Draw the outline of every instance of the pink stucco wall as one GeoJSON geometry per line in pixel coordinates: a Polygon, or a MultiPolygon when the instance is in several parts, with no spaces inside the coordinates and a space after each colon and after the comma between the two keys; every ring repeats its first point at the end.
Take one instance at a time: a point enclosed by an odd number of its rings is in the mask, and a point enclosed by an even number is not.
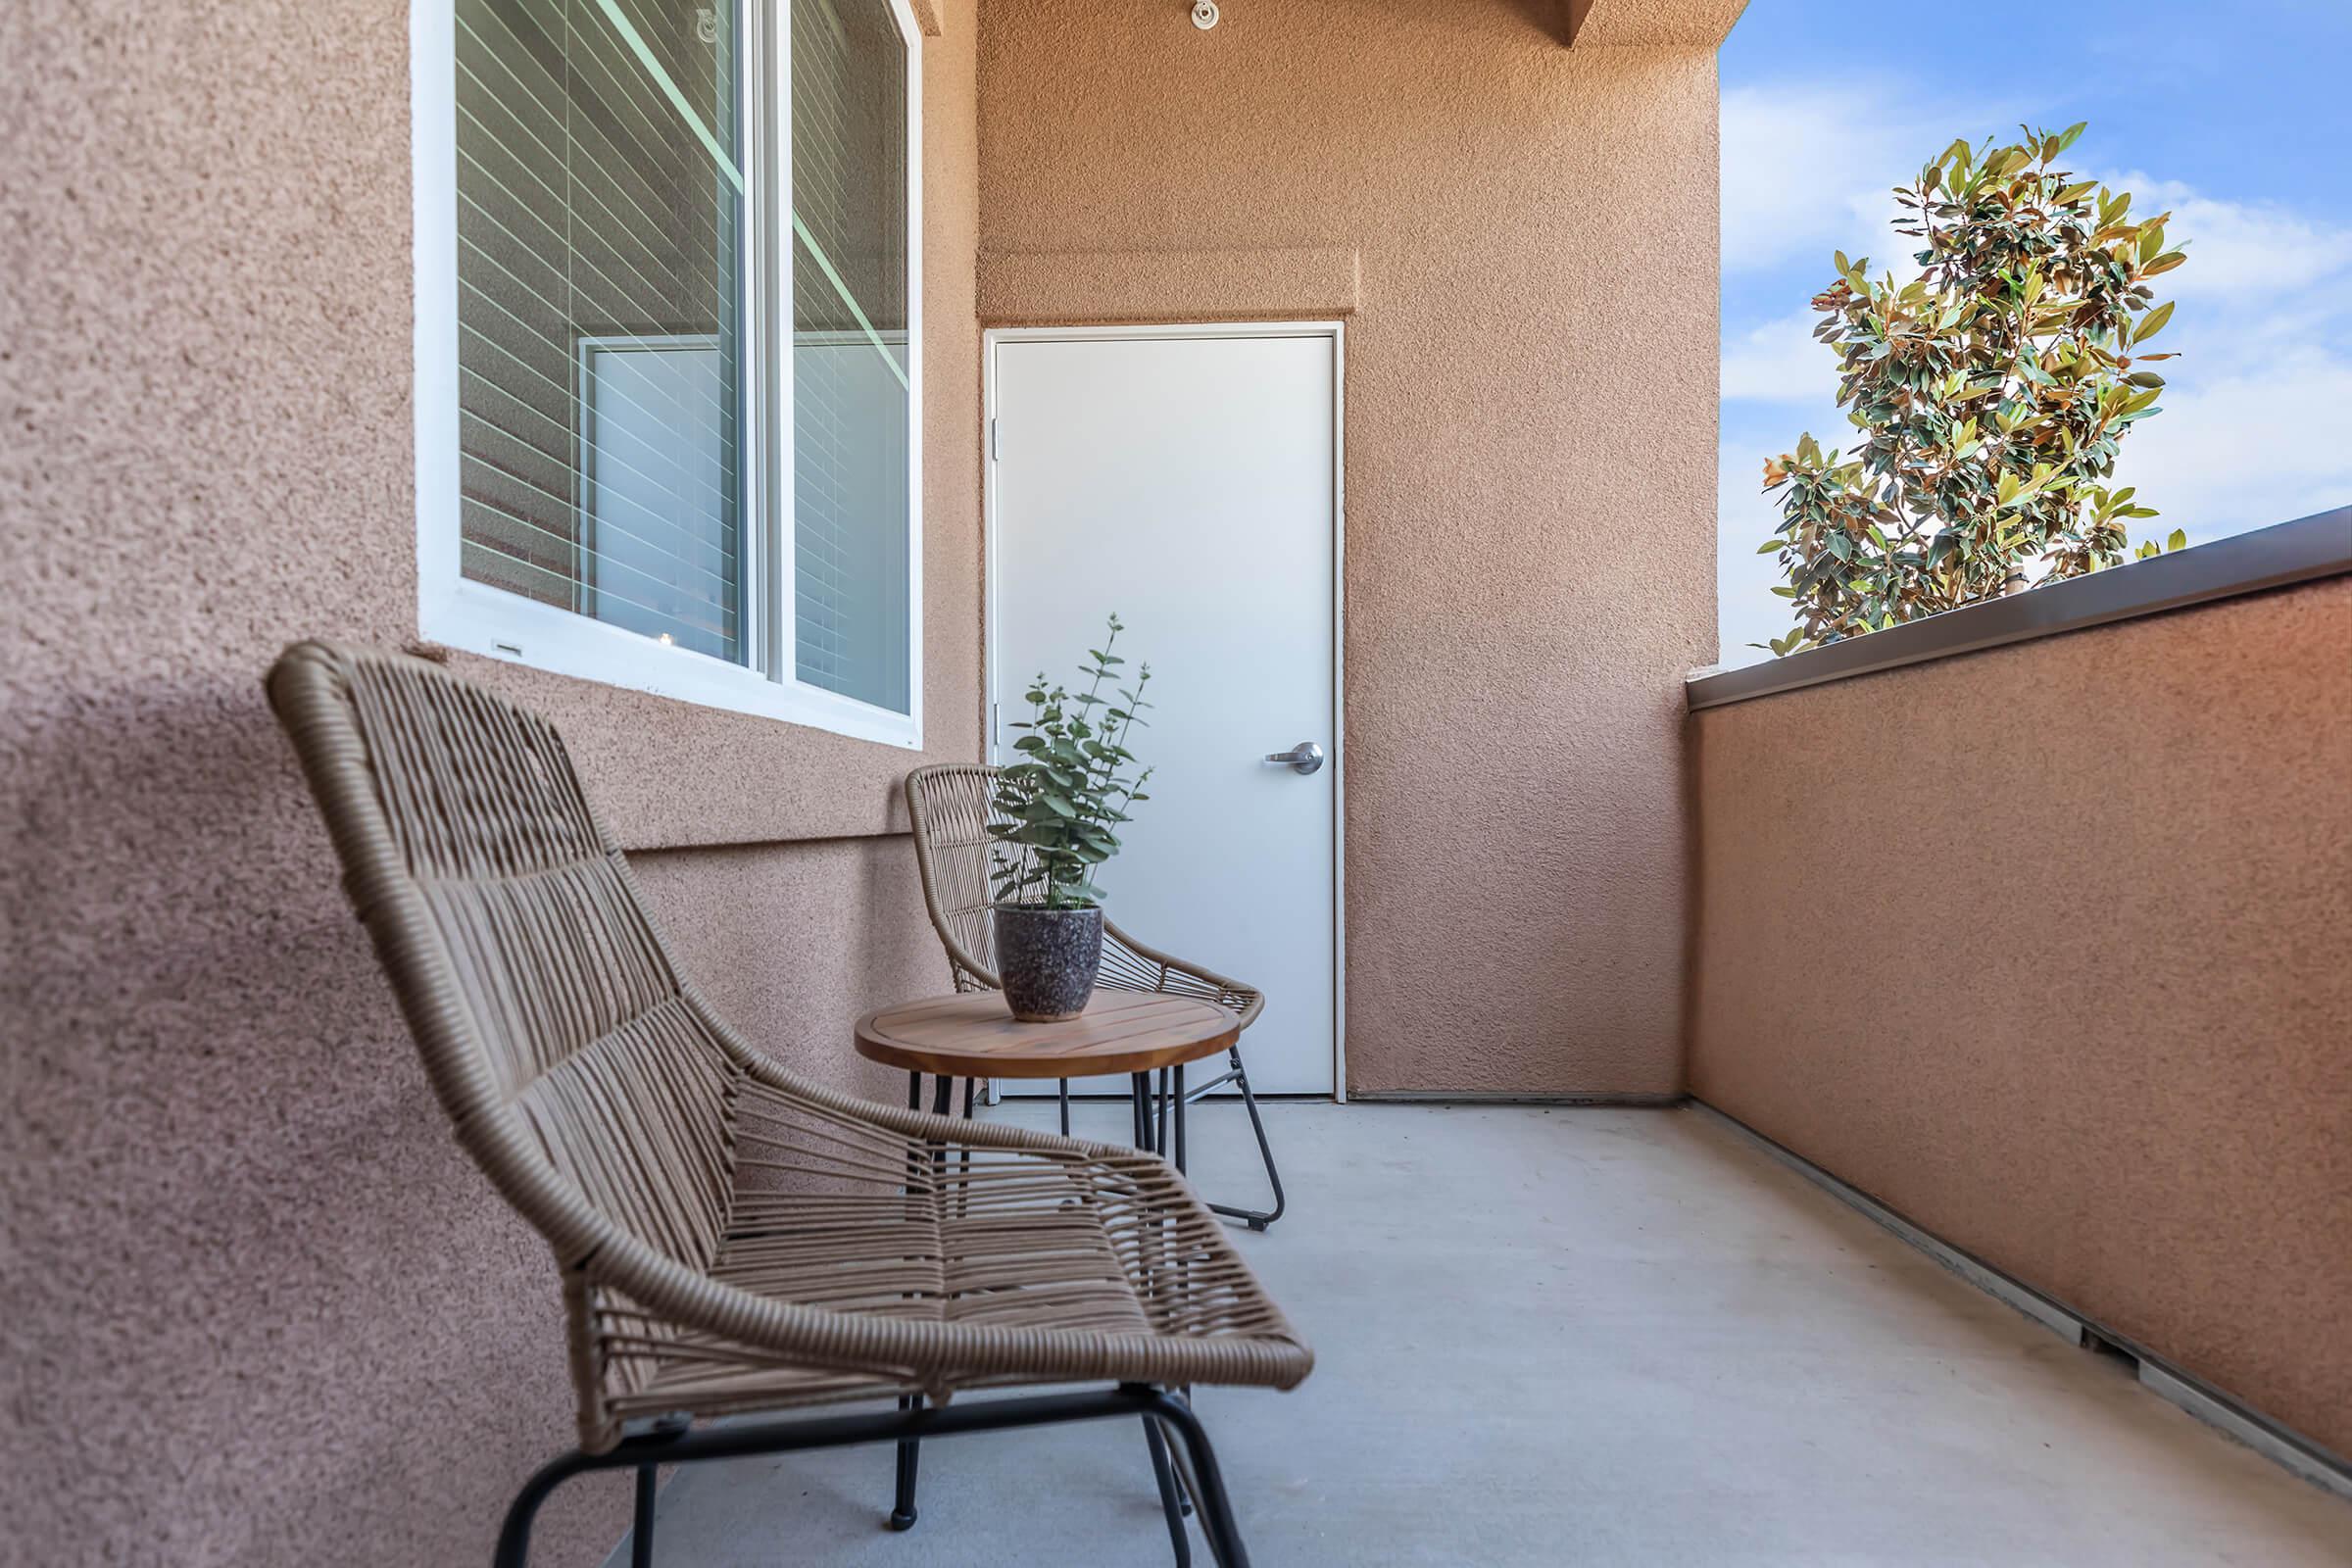
{"type": "Polygon", "coordinates": [[[1929,1229],[2340,1452],[2352,1453],[2352,579],[2336,579],[1703,710],[1691,718],[1694,789],[1700,814],[1691,1090],[1929,1229]]]}
{"type": "Polygon", "coordinates": [[[1714,44],[1739,9],[1732,1],[1579,8],[1596,35],[1659,20],[1653,48],[1562,48],[1565,10],[1551,0],[1269,0],[1236,5],[1205,34],[1153,6],[1088,0],[990,0],[980,31],[981,312],[990,322],[1345,317],[1348,1070],[1353,1092],[1670,1095],[1680,1090],[1686,826],[1681,784],[1682,679],[1714,657],[1717,188],[1714,44]]]}
{"type": "MultiPolygon", "coordinates": [[[[480,1561],[512,1489],[573,1437],[553,1266],[455,1148],[342,894],[324,836],[261,698],[260,676],[285,641],[315,635],[399,646],[415,636],[408,8],[275,0],[220,5],[35,2],[0,13],[0,515],[12,572],[0,612],[0,798],[6,801],[0,1293],[9,1433],[0,1469],[0,1561],[369,1567],[480,1561]]],[[[862,1007],[944,985],[891,787],[914,756],[773,723],[466,660],[461,664],[556,715],[622,837],[689,966],[751,1033],[794,1064],[890,1093],[851,1067],[846,1024],[862,1007]]],[[[927,406],[926,705],[932,757],[977,755],[979,600],[972,9],[956,3],[926,52],[927,406]]],[[[547,1514],[538,1561],[597,1562],[626,1525],[622,1485],[566,1487],[547,1514]]]]}

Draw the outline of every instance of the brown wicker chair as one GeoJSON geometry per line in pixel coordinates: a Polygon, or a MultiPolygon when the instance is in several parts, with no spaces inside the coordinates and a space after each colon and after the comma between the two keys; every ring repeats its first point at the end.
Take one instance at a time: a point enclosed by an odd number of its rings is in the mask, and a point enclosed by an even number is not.
{"type": "MultiPolygon", "coordinates": [[[[1203,1527],[1222,1563],[1246,1561],[1212,1454],[1188,1401],[1167,1391],[1196,1383],[1293,1387],[1308,1374],[1312,1355],[1258,1286],[1216,1220],[1164,1161],[1137,1151],[885,1107],[833,1092],[784,1069],[736,1035],[677,970],[617,846],[597,820],[552,726],[430,663],[393,655],[303,643],[270,671],[268,690],[328,825],[354,906],[368,928],[458,1139],[511,1204],[549,1241],[561,1271],[580,1445],[530,1479],[510,1508],[495,1562],[520,1568],[536,1507],[557,1483],[583,1470],[635,1469],[639,1562],[649,1561],[655,1466],[716,1457],[929,1437],[1119,1415],[1164,1425],[1181,1440],[1203,1527]],[[915,1407],[699,1428],[696,1419],[895,1396],[915,1407]],[[1087,1382],[1106,1389],[946,1403],[964,1389],[1087,1382]]],[[[1186,1549],[1165,1465],[1159,1474],[1180,1558],[1186,1549]]]]}
{"type": "MultiPolygon", "coordinates": [[[[991,904],[991,821],[1004,819],[993,808],[997,767],[946,763],[914,769],[904,783],[926,904],[958,992],[1002,989],[994,965],[991,904]]],[[[1100,984],[1116,989],[1197,996],[1234,1008],[1245,1032],[1264,1008],[1264,997],[1251,987],[1142,944],[1105,917],[1100,984]]],[[[1181,1092],[1188,1104],[1232,1082],[1238,1089],[1250,1118],[1272,1194],[1272,1206],[1264,1211],[1211,1202],[1210,1209],[1263,1232],[1284,1213],[1287,1200],[1238,1043],[1228,1053],[1228,1071],[1181,1092]]],[[[1067,1080],[1059,1084],[1059,1126],[1065,1137],[1071,1131],[1067,1080]]]]}

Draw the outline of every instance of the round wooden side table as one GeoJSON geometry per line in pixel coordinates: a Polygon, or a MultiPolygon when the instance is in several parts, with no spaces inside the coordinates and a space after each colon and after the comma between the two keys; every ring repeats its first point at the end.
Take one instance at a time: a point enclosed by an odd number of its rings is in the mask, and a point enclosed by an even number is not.
{"type": "Polygon", "coordinates": [[[909,1072],[909,1108],[921,1108],[922,1076],[937,1077],[933,1111],[948,1114],[954,1080],[964,1079],[963,1114],[972,1115],[977,1081],[993,1078],[1058,1079],[1125,1073],[1130,1081],[1136,1147],[1169,1156],[1180,1171],[1184,1165],[1184,1071],[1186,1063],[1228,1050],[1238,1038],[1241,1022],[1236,1012],[1212,1002],[1186,996],[1099,988],[1079,1017],[1059,1022],[1026,1023],[1012,1018],[1000,992],[980,992],[941,996],[886,1006],[858,1019],[854,1034],[859,1055],[909,1072]]]}

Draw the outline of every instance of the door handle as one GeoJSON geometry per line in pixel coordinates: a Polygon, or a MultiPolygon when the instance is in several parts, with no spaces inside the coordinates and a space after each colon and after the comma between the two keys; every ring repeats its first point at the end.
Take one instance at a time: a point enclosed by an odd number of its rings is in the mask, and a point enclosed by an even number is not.
{"type": "Polygon", "coordinates": [[[1288,765],[1300,775],[1312,774],[1320,769],[1326,759],[1326,754],[1319,744],[1310,741],[1300,743],[1288,752],[1267,755],[1262,759],[1265,763],[1288,765]]]}

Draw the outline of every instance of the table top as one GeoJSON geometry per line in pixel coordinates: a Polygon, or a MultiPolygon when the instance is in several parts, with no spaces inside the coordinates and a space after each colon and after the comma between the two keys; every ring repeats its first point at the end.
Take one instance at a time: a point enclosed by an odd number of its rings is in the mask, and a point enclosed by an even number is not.
{"type": "Polygon", "coordinates": [[[1058,1022],[1027,1023],[1012,1018],[1000,992],[982,992],[935,997],[880,1008],[856,1024],[856,1046],[859,1055],[900,1068],[953,1077],[1054,1079],[1150,1071],[1204,1057],[1230,1047],[1238,1037],[1241,1021],[1233,1010],[1200,998],[1099,988],[1079,1017],[1058,1022]]]}

